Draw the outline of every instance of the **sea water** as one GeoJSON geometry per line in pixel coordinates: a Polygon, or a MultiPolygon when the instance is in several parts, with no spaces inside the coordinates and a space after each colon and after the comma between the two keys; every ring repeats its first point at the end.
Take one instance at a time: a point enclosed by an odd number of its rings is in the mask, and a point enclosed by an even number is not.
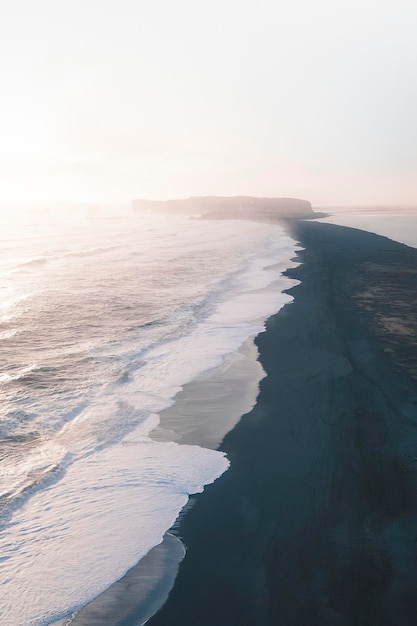
{"type": "Polygon", "coordinates": [[[154,440],[151,433],[158,427],[160,412],[169,407],[185,384],[221,365],[250,338],[263,330],[263,320],[292,299],[281,291],[293,284],[280,273],[292,264],[296,246],[279,225],[234,221],[207,221],[176,216],[141,214],[120,208],[109,211],[97,211],[3,212],[0,235],[0,398],[0,622],[11,626],[46,625],[79,609],[121,577],[160,542],[190,497],[227,470],[229,462],[223,453],[200,446],[175,443],[181,433],[154,440]]]}
{"type": "Polygon", "coordinates": [[[336,208],[322,209],[330,215],[318,221],[356,228],[384,236],[412,247],[417,247],[417,208],[392,207],[380,208],[372,208],[350,207],[342,208],[336,208]]]}

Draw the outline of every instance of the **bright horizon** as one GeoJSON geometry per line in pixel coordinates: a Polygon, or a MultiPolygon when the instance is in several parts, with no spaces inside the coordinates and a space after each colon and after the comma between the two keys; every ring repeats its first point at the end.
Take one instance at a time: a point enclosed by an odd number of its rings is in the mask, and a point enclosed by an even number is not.
{"type": "Polygon", "coordinates": [[[417,206],[417,87],[413,72],[417,58],[417,6],[409,0],[336,3],[325,0],[313,4],[300,0],[285,5],[267,0],[240,2],[229,0],[205,3],[188,0],[169,1],[97,0],[19,0],[3,3],[0,13],[1,54],[0,151],[0,203],[84,202],[127,201],[135,197],[156,199],[208,195],[292,196],[307,199],[315,206],[348,205],[417,206]]]}

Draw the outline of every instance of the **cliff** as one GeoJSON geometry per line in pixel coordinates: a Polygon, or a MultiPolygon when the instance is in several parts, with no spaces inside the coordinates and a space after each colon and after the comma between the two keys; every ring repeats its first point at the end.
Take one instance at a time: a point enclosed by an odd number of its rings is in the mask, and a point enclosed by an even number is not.
{"type": "Polygon", "coordinates": [[[255,217],[259,218],[280,217],[312,217],[314,213],[310,203],[304,200],[288,198],[262,198],[243,196],[224,197],[218,196],[210,196],[206,197],[193,197],[185,199],[166,200],[162,201],[136,199],[132,201],[132,209],[140,211],[177,213],[202,216],[215,219],[220,218],[234,218],[255,217]]]}

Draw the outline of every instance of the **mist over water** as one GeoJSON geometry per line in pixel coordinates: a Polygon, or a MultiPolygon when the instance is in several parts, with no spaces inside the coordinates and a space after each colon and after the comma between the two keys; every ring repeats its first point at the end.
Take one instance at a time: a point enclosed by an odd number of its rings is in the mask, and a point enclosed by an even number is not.
{"type": "Polygon", "coordinates": [[[2,471],[0,478],[0,578],[4,600],[0,608],[1,623],[29,625],[49,623],[82,606],[120,577],[162,539],[191,494],[200,491],[227,469],[228,461],[221,453],[194,445],[179,445],[168,439],[153,441],[152,432],[159,423],[159,412],[170,405],[183,385],[222,363],[250,337],[262,330],[262,321],[291,299],[280,291],[292,284],[279,273],[291,264],[296,244],[278,226],[245,222],[192,220],[184,217],[143,215],[124,212],[96,215],[76,213],[20,216],[3,224],[0,237],[0,393],[1,397],[0,444],[2,471]]]}
{"type": "Polygon", "coordinates": [[[417,247],[417,209],[393,208],[359,208],[354,207],[345,209],[339,208],[335,210],[328,209],[330,216],[319,221],[356,228],[378,234],[389,238],[412,247],[417,247]]]}

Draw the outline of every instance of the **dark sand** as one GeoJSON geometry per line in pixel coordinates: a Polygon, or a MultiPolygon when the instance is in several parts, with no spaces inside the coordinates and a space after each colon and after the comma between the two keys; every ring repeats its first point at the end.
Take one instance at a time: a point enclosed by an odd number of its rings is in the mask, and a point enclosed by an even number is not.
{"type": "Polygon", "coordinates": [[[221,446],[231,459],[231,469],[196,498],[178,526],[188,551],[166,606],[147,623],[151,626],[412,626],[417,622],[417,250],[354,229],[303,221],[289,226],[305,250],[300,255],[303,265],[287,273],[303,282],[289,291],[296,299],[267,322],[267,331],[256,339],[266,377],[261,383],[257,404],[226,437],[221,446]]]}

